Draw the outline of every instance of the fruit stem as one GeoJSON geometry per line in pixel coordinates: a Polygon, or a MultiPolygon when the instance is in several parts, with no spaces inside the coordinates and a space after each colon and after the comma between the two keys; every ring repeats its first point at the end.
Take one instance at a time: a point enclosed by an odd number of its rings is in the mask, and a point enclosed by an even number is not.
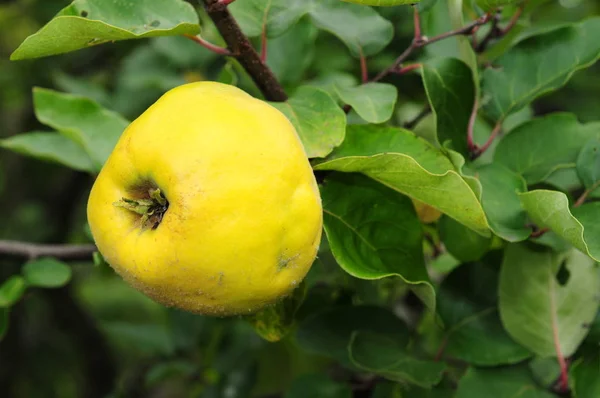
{"type": "Polygon", "coordinates": [[[165,197],[161,192],[159,188],[150,188],[147,192],[148,196],[147,198],[135,199],[131,199],[123,197],[121,200],[113,203],[114,206],[123,208],[141,216],[141,225],[142,229],[146,229],[149,227],[152,229],[156,229],[162,220],[163,217],[169,206],[169,203],[165,197]]]}

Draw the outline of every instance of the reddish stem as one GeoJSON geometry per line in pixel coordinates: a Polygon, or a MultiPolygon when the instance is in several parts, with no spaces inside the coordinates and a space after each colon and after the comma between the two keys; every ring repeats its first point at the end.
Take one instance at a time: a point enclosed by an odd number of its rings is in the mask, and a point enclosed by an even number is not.
{"type": "Polygon", "coordinates": [[[416,64],[411,64],[400,68],[395,71],[394,72],[394,73],[399,74],[404,74],[413,71],[422,67],[422,64],[418,63],[414,63],[416,64]]]}
{"type": "Polygon", "coordinates": [[[523,12],[524,8],[523,6],[520,6],[513,15],[507,26],[502,29],[500,29],[500,33],[503,37],[505,35],[516,26],[517,23],[523,12]]]}
{"type": "Polygon", "coordinates": [[[479,148],[476,144],[476,147],[475,151],[471,153],[472,160],[476,159],[484,153],[491,145],[497,136],[500,132],[502,127],[502,122],[503,121],[499,120],[494,127],[490,136],[486,142],[480,147],[479,148]]]}
{"type": "Polygon", "coordinates": [[[561,372],[560,379],[560,383],[558,387],[561,392],[566,392],[569,387],[568,372],[568,368],[567,363],[561,349],[560,344],[560,338],[558,334],[558,328],[556,316],[557,310],[556,298],[554,293],[555,287],[556,282],[554,278],[550,278],[549,282],[550,284],[550,289],[551,293],[550,298],[550,305],[552,313],[552,325],[554,345],[557,357],[561,372]]]}
{"type": "Polygon", "coordinates": [[[417,6],[413,6],[414,12],[413,16],[414,22],[414,39],[418,41],[422,40],[422,31],[421,26],[420,15],[417,6]]]}
{"type": "Polygon", "coordinates": [[[479,149],[477,145],[474,141],[474,128],[478,112],[479,102],[477,96],[474,101],[472,112],[469,119],[467,135],[467,145],[470,153],[475,153],[479,149]]]}
{"type": "Polygon", "coordinates": [[[588,189],[586,189],[573,205],[574,208],[579,207],[584,204],[590,194],[600,186],[600,181],[598,181],[588,189]]]}
{"type": "Polygon", "coordinates": [[[261,49],[260,58],[263,63],[265,63],[267,58],[267,28],[266,24],[265,24],[262,31],[261,38],[261,49]]]}
{"type": "Polygon", "coordinates": [[[447,338],[446,336],[440,345],[434,359],[435,362],[439,362],[442,358],[446,347],[448,343],[448,336],[447,338]]]}
{"type": "Polygon", "coordinates": [[[219,0],[218,2],[221,4],[226,6],[234,2],[236,0],[219,0]]]}
{"type": "Polygon", "coordinates": [[[533,231],[530,236],[532,238],[539,238],[551,230],[548,228],[541,228],[543,229],[538,229],[533,231]]]}
{"type": "Polygon", "coordinates": [[[369,79],[368,74],[368,70],[366,57],[363,54],[361,49],[360,53],[360,57],[361,75],[362,82],[363,84],[367,83],[369,79]]]}
{"type": "Polygon", "coordinates": [[[207,49],[215,53],[220,55],[224,55],[228,56],[232,55],[230,51],[226,48],[220,47],[209,42],[203,39],[202,37],[185,34],[184,36],[189,39],[194,41],[202,46],[207,49]]]}

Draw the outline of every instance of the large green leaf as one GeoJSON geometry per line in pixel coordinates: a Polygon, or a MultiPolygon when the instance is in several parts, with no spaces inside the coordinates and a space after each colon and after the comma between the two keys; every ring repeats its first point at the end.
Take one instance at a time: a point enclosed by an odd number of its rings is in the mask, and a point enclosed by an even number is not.
{"type": "Polygon", "coordinates": [[[570,370],[571,389],[575,398],[595,398],[600,397],[600,350],[596,347],[574,363],[570,370]]]}
{"type": "Polygon", "coordinates": [[[574,168],[579,154],[584,145],[592,138],[600,138],[600,123],[579,124],[575,115],[564,113],[552,113],[552,114],[523,123],[517,127],[500,141],[495,152],[494,161],[506,167],[523,176],[528,184],[533,184],[541,182],[548,178],[555,170],[567,168],[574,168]]]}
{"type": "Polygon", "coordinates": [[[352,106],[359,116],[370,123],[381,123],[385,122],[391,118],[394,110],[398,94],[396,87],[390,84],[378,83],[369,83],[354,87],[337,87],[336,90],[339,97],[342,101],[352,106]]]}
{"type": "Polygon", "coordinates": [[[555,398],[555,396],[536,385],[534,381],[529,375],[528,368],[524,365],[519,366],[505,367],[490,369],[486,369],[470,368],[465,375],[460,380],[455,398],[555,398]]]}
{"type": "Polygon", "coordinates": [[[525,209],[534,223],[541,228],[549,228],[555,233],[597,261],[600,261],[600,237],[598,229],[598,220],[600,216],[600,202],[589,203],[570,211],[568,197],[563,192],[544,190],[537,190],[519,195],[525,209]]]}
{"type": "Polygon", "coordinates": [[[62,10],[49,22],[36,33],[28,37],[11,56],[12,60],[40,57],[64,53],[104,43],[122,40],[171,35],[196,34],[200,31],[198,17],[192,5],[182,0],[146,0],[124,1],[86,0],[76,0],[62,10]]]}
{"type": "Polygon", "coordinates": [[[260,36],[265,29],[268,37],[276,37],[284,33],[311,9],[311,1],[303,0],[244,0],[232,3],[229,7],[229,9],[246,35],[253,37],[260,36]]]}
{"type": "Polygon", "coordinates": [[[473,108],[476,91],[471,68],[463,62],[454,58],[443,58],[435,61],[425,63],[423,67],[422,79],[428,99],[436,120],[437,139],[439,144],[444,146],[449,141],[449,147],[468,157],[469,153],[467,145],[467,134],[469,121],[473,108]]]}
{"type": "Polygon", "coordinates": [[[382,17],[370,7],[346,3],[339,0],[313,0],[310,14],[315,25],[334,34],[344,42],[354,56],[369,56],[377,54],[393,39],[393,24],[382,17]]]}
{"type": "Polygon", "coordinates": [[[600,57],[600,43],[597,39],[600,35],[600,17],[594,17],[577,24],[567,26],[524,39],[504,55],[495,61],[493,66],[486,69],[483,75],[483,81],[482,85],[484,94],[490,97],[489,102],[485,106],[486,111],[494,120],[500,120],[525,106],[542,94],[555,90],[563,86],[577,70],[590,66],[600,57]]]}
{"type": "Polygon", "coordinates": [[[345,172],[360,172],[391,188],[429,205],[439,210],[472,229],[483,235],[489,235],[489,226],[477,195],[456,170],[452,162],[439,150],[407,130],[389,127],[350,125],[347,130],[346,140],[327,158],[313,167],[317,170],[333,170],[345,172]]]}
{"type": "Polygon", "coordinates": [[[0,147],[28,156],[42,160],[54,162],[78,170],[93,173],[98,171],[90,157],[79,144],[64,136],[57,133],[45,132],[31,132],[11,137],[6,139],[0,140],[0,147]]]}
{"type": "Polygon", "coordinates": [[[574,249],[564,253],[558,253],[538,248],[534,250],[523,244],[511,244],[506,250],[501,272],[499,290],[501,319],[506,329],[514,339],[540,356],[557,356],[557,345],[562,354],[567,357],[573,354],[585,337],[588,331],[585,326],[593,321],[600,304],[596,297],[600,288],[600,274],[596,263],[582,253],[574,249]]]}
{"type": "Polygon", "coordinates": [[[410,199],[389,188],[358,174],[345,175],[337,174],[327,179],[321,191],[324,211],[324,225],[331,250],[337,261],[344,270],[354,276],[363,279],[378,279],[391,276],[397,276],[410,285],[418,296],[431,308],[435,308],[435,293],[428,276],[425,266],[422,249],[423,234],[421,225],[410,199]]]}
{"type": "Polygon", "coordinates": [[[518,194],[526,191],[527,187],[523,178],[497,163],[492,163],[476,169],[476,174],[482,186],[482,197],[481,202],[491,228],[495,234],[508,241],[514,242],[524,240],[528,238],[531,232],[531,228],[526,226],[527,222],[527,217],[518,194]]]}
{"type": "Polygon", "coordinates": [[[325,157],[344,140],[346,124],[346,115],[333,98],[324,91],[313,87],[305,86],[298,89],[286,103],[276,102],[270,103],[285,114],[294,126],[301,139],[308,157],[325,157]]]}
{"type": "Polygon", "coordinates": [[[4,281],[0,286],[0,308],[10,307],[18,301],[23,295],[27,287],[27,285],[23,277],[17,275],[13,275],[4,281]]]}
{"type": "Polygon", "coordinates": [[[471,263],[462,265],[451,273],[442,283],[438,292],[438,312],[445,326],[444,345],[444,354],[479,366],[491,366],[517,363],[531,356],[530,352],[513,340],[504,329],[499,317],[495,293],[498,287],[498,267],[485,263],[471,263]]]}
{"type": "Polygon", "coordinates": [[[439,383],[446,368],[444,363],[418,359],[409,354],[405,347],[405,342],[396,340],[393,337],[369,332],[359,332],[353,333],[348,349],[351,360],[357,367],[391,380],[410,383],[423,387],[429,388],[439,383]]]}
{"type": "Polygon", "coordinates": [[[41,258],[29,262],[24,265],[22,269],[23,276],[28,284],[32,286],[48,288],[55,288],[63,286],[70,281],[72,274],[71,268],[66,264],[54,258],[41,258]]]}
{"type": "Polygon", "coordinates": [[[327,375],[321,374],[304,374],[294,380],[290,388],[283,397],[286,398],[304,398],[308,397],[331,398],[352,398],[352,392],[349,386],[345,384],[331,380],[327,375]]]}
{"type": "Polygon", "coordinates": [[[346,366],[353,367],[347,351],[353,332],[358,331],[369,331],[394,336],[400,341],[404,341],[408,344],[409,331],[406,325],[391,312],[384,308],[371,306],[346,306],[329,308],[311,315],[301,322],[298,328],[296,337],[300,347],[310,352],[333,358],[346,366]]]}
{"type": "Polygon", "coordinates": [[[34,99],[35,112],[39,121],[55,129],[81,146],[92,160],[96,171],[100,169],[110,154],[122,132],[127,126],[129,122],[117,113],[106,109],[89,99],[40,88],[35,88],[33,93],[34,99]]]}

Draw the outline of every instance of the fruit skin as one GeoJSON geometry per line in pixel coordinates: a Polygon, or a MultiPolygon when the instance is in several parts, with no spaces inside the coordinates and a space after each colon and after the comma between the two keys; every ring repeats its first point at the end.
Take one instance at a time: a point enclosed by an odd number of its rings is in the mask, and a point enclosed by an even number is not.
{"type": "Polygon", "coordinates": [[[126,129],[96,180],[89,198],[87,212],[91,231],[99,250],[106,260],[125,280],[157,302],[196,313],[223,316],[253,312],[287,295],[302,281],[315,259],[322,232],[322,207],[317,185],[305,152],[293,126],[280,111],[232,86],[213,82],[199,82],[184,85],[169,91],[126,129]],[[148,188],[159,188],[169,202],[169,207],[156,229],[143,228],[138,214],[113,204],[123,198],[136,199],[147,198],[148,188]]]}

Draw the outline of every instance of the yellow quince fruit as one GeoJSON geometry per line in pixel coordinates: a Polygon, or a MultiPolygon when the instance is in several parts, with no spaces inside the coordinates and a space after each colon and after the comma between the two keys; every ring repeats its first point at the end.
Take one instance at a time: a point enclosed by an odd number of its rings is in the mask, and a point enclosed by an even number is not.
{"type": "Polygon", "coordinates": [[[234,86],[211,82],[198,82],[177,87],[163,96],[125,130],[94,184],[89,199],[87,211],[92,234],[100,252],[111,266],[131,285],[159,303],[197,313],[222,316],[251,313],[289,294],[302,281],[315,259],[322,231],[322,207],[317,185],[301,142],[293,126],[282,113],[267,103],[254,98],[234,86]]]}

